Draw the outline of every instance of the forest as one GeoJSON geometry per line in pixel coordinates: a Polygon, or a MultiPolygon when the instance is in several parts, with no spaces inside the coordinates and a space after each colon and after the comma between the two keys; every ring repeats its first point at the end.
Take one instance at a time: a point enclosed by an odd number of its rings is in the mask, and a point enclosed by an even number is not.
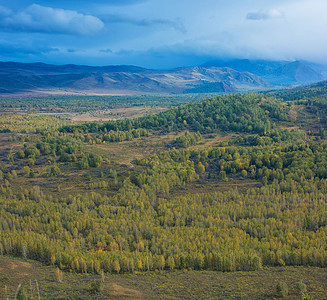
{"type": "MultiPolygon", "coordinates": [[[[303,266],[327,268],[327,127],[325,86],[308,87],[308,88],[265,93],[218,95],[198,101],[185,95],[177,101],[177,108],[170,97],[163,101],[164,111],[139,117],[101,122],[74,122],[62,115],[41,113],[40,106],[31,100],[23,103],[25,111],[14,114],[7,109],[20,106],[16,98],[1,105],[0,125],[0,255],[34,260],[63,271],[87,274],[115,274],[151,271],[206,270],[221,272],[261,270],[268,267],[303,266]]],[[[148,97],[137,96],[135,103],[132,98],[90,99],[94,109],[117,106],[147,105],[148,97]]],[[[66,98],[59,105],[84,110],[75,99],[66,98]]],[[[48,102],[59,110],[58,99],[47,98],[44,107],[48,102]]],[[[158,97],[156,106],[163,100],[158,97]]]]}

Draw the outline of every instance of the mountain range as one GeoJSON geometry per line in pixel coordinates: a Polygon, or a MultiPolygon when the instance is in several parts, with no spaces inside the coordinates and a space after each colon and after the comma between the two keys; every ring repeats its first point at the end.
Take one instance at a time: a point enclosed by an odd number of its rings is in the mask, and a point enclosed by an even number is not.
{"type": "Polygon", "coordinates": [[[255,90],[264,90],[279,87],[291,87],[316,82],[323,80],[327,69],[322,66],[300,61],[289,62],[281,61],[247,60],[233,60],[231,61],[211,61],[200,66],[190,67],[184,67],[166,70],[154,70],[133,66],[106,66],[66,65],[53,65],[41,63],[0,62],[0,95],[5,96],[12,95],[70,93],[101,94],[145,94],[158,93],[162,94],[212,92],[224,93],[255,90]]]}

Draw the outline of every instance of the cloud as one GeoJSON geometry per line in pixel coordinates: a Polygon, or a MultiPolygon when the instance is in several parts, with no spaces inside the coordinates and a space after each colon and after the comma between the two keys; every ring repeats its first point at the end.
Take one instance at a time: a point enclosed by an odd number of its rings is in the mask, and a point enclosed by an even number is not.
{"type": "Polygon", "coordinates": [[[4,40],[0,40],[0,50],[1,56],[9,56],[7,57],[15,56],[19,57],[34,56],[46,55],[53,52],[59,52],[59,49],[54,47],[50,47],[42,44],[30,43],[22,41],[13,43],[4,40]]]}
{"type": "MultiPolygon", "coordinates": [[[[131,5],[143,3],[149,1],[147,0],[112,0],[108,1],[108,4],[111,5],[123,6],[126,5],[131,5]]],[[[72,0],[75,1],[77,0],[72,0]]]]}
{"type": "Polygon", "coordinates": [[[13,12],[4,7],[0,7],[0,29],[8,31],[30,32],[51,33],[82,35],[91,35],[99,32],[105,27],[101,20],[94,16],[81,14],[75,11],[41,6],[36,4],[33,4],[17,12],[13,12]]]}
{"type": "Polygon", "coordinates": [[[11,10],[3,6],[0,6],[0,16],[1,18],[9,16],[12,12],[11,10]]]}
{"type": "Polygon", "coordinates": [[[110,53],[110,54],[114,52],[110,49],[108,48],[106,49],[100,49],[99,52],[104,53],[110,53]]]}
{"type": "Polygon", "coordinates": [[[145,27],[164,26],[172,28],[177,31],[179,31],[185,34],[186,30],[184,25],[181,20],[175,20],[175,21],[164,19],[149,19],[145,18],[141,19],[133,18],[128,16],[114,15],[106,15],[101,17],[102,20],[107,23],[124,23],[145,27]]]}
{"type": "Polygon", "coordinates": [[[246,19],[250,20],[263,21],[270,19],[281,18],[283,15],[279,10],[275,9],[271,9],[267,10],[260,10],[257,12],[253,12],[249,13],[246,15],[246,19]]]}

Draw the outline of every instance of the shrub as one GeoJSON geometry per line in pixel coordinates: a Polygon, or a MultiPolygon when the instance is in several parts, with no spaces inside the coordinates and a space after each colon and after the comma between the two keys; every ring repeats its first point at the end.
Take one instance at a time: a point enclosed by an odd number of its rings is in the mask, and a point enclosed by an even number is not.
{"type": "Polygon", "coordinates": [[[90,292],[94,294],[102,291],[103,289],[103,285],[101,280],[97,280],[93,282],[92,282],[89,291],[90,289],[90,292]]]}
{"type": "Polygon", "coordinates": [[[296,284],[296,288],[299,294],[304,295],[304,294],[307,290],[307,288],[305,284],[301,281],[300,281],[296,284]]]}
{"type": "Polygon", "coordinates": [[[285,298],[288,294],[288,288],[286,283],[284,282],[278,282],[276,289],[277,289],[277,296],[283,298],[285,298]]]}
{"type": "Polygon", "coordinates": [[[17,153],[17,157],[20,159],[26,158],[25,157],[25,152],[21,150],[17,153]]]}
{"type": "Polygon", "coordinates": [[[242,170],[241,173],[242,177],[246,178],[247,176],[247,171],[246,170],[242,170]]]}
{"type": "Polygon", "coordinates": [[[17,295],[16,299],[17,298],[19,300],[27,300],[28,298],[25,292],[24,288],[20,287],[22,288],[19,288],[17,295]]]}
{"type": "Polygon", "coordinates": [[[58,268],[56,268],[54,272],[54,276],[55,278],[58,282],[62,282],[63,278],[63,272],[58,268]]]}
{"type": "Polygon", "coordinates": [[[62,174],[62,173],[59,167],[57,166],[51,166],[48,170],[48,175],[51,176],[57,176],[62,174]]]}
{"type": "Polygon", "coordinates": [[[303,296],[303,300],[314,300],[314,298],[309,296],[310,295],[306,294],[304,295],[303,296]]]}

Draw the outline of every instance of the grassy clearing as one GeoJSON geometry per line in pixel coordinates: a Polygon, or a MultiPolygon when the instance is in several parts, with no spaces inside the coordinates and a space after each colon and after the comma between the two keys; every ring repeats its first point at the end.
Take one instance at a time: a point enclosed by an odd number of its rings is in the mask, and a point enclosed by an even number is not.
{"type": "Polygon", "coordinates": [[[92,145],[85,145],[85,150],[94,152],[105,157],[108,157],[113,160],[118,164],[125,164],[131,166],[133,166],[132,162],[136,159],[140,159],[145,158],[156,153],[164,151],[169,149],[168,146],[178,135],[172,133],[165,135],[160,135],[154,134],[147,137],[143,137],[136,139],[132,141],[127,141],[116,143],[112,143],[92,145]]]}
{"type": "Polygon", "coordinates": [[[200,180],[194,183],[189,183],[182,187],[176,187],[171,191],[171,195],[174,196],[189,194],[203,194],[215,192],[222,192],[230,190],[234,190],[236,189],[241,192],[245,191],[250,188],[254,188],[262,186],[262,184],[256,180],[237,177],[228,179],[230,180],[226,182],[221,180],[217,181],[217,179],[210,179],[204,181],[200,179],[200,180]]]}
{"type": "MultiPolygon", "coordinates": [[[[95,144],[83,144],[83,151],[99,155],[105,160],[99,168],[92,168],[84,170],[80,170],[75,162],[58,163],[63,175],[52,177],[47,176],[48,169],[52,164],[48,162],[46,157],[40,157],[36,159],[35,165],[30,167],[36,176],[32,178],[24,172],[24,165],[27,161],[17,159],[15,153],[24,149],[24,142],[14,141],[7,141],[12,134],[4,133],[0,133],[0,157],[5,164],[6,170],[13,169],[17,172],[18,177],[11,180],[10,185],[16,190],[22,191],[26,188],[33,186],[39,186],[43,192],[56,196],[67,196],[71,194],[84,193],[92,192],[88,185],[92,182],[103,181],[113,181],[108,177],[109,169],[115,169],[118,174],[118,181],[121,182],[132,172],[140,168],[133,163],[137,159],[142,159],[163,151],[169,150],[173,142],[177,136],[185,134],[185,132],[177,134],[171,133],[163,135],[153,134],[148,137],[143,137],[135,139],[131,141],[125,141],[117,143],[95,144]],[[10,152],[16,158],[12,164],[7,158],[10,152]]],[[[194,193],[202,193],[214,191],[223,191],[236,188],[240,190],[260,185],[256,180],[247,180],[236,177],[227,182],[212,180],[200,181],[195,184],[188,184],[181,188],[177,188],[172,191],[173,194],[194,193]]],[[[227,141],[238,136],[234,134],[216,134],[212,136],[204,136],[198,145],[191,147],[194,149],[200,149],[207,146],[214,146],[223,141],[227,141]]],[[[96,192],[109,195],[114,193],[117,187],[111,184],[109,188],[105,189],[95,189],[96,192]]],[[[25,143],[28,145],[32,143],[25,143]]]]}
{"type": "Polygon", "coordinates": [[[41,299],[272,299],[276,298],[276,285],[280,280],[287,283],[290,295],[285,299],[302,299],[296,290],[296,283],[301,280],[306,284],[309,295],[315,299],[326,299],[327,291],[327,284],[326,269],[320,268],[296,267],[284,267],[266,268],[262,270],[250,272],[229,272],[197,271],[147,272],[143,273],[110,275],[105,277],[102,291],[93,295],[90,291],[90,287],[93,281],[100,280],[100,276],[69,273],[65,273],[61,284],[54,279],[54,268],[50,266],[44,266],[40,263],[13,258],[0,257],[0,299],[13,298],[17,289],[18,284],[22,284],[27,294],[31,295],[31,288],[36,300],[36,279],[39,286],[41,299]],[[8,291],[6,295],[5,286],[8,291]]]}
{"type": "Polygon", "coordinates": [[[73,113],[68,115],[69,119],[74,122],[89,122],[100,121],[119,120],[127,118],[135,118],[144,116],[149,114],[156,113],[167,110],[169,107],[163,107],[157,106],[153,107],[149,106],[131,106],[133,107],[121,108],[116,108],[104,110],[98,110],[93,112],[89,112],[80,114],[73,113]]]}

